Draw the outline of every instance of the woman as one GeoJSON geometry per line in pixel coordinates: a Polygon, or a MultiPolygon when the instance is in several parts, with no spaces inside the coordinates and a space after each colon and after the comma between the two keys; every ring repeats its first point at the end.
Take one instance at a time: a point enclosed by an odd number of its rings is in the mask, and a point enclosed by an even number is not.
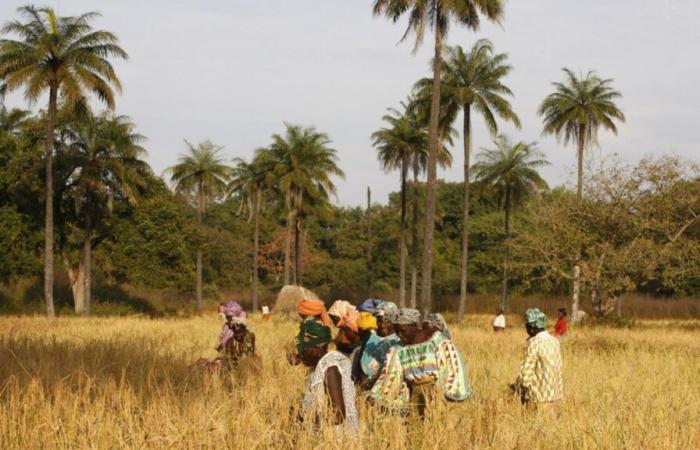
{"type": "Polygon", "coordinates": [[[421,317],[419,310],[402,308],[391,316],[396,334],[400,340],[400,345],[391,349],[387,355],[386,361],[376,382],[370,391],[369,396],[382,406],[398,412],[410,412],[424,418],[426,408],[437,396],[437,386],[439,375],[439,370],[435,345],[431,340],[433,332],[419,328],[421,317]]]}
{"type": "Polygon", "coordinates": [[[224,306],[222,311],[226,319],[226,321],[220,334],[217,349],[222,355],[214,361],[219,365],[225,368],[230,369],[236,368],[243,357],[255,357],[255,335],[247,328],[246,319],[246,314],[241,305],[234,301],[230,301],[224,306]]]}
{"type": "Polygon", "coordinates": [[[335,340],[336,349],[347,356],[349,355],[357,348],[361,345],[361,341],[357,325],[357,321],[359,314],[354,306],[345,300],[336,300],[328,310],[328,315],[333,323],[338,329],[338,333],[335,340]]]}
{"type": "Polygon", "coordinates": [[[295,365],[301,363],[301,355],[304,339],[312,338],[314,337],[305,337],[305,333],[310,329],[304,325],[307,323],[317,323],[325,327],[329,330],[332,322],[327,313],[323,302],[316,299],[302,299],[297,304],[297,312],[302,320],[299,331],[295,339],[295,351],[289,349],[287,356],[289,363],[295,365]]]}
{"type": "Polygon", "coordinates": [[[355,402],[355,389],[351,377],[351,364],[347,357],[336,351],[328,351],[328,344],[331,340],[331,330],[318,321],[305,320],[302,324],[300,348],[300,359],[303,364],[311,369],[307,382],[302,402],[302,410],[301,419],[305,421],[312,421],[318,425],[323,418],[329,420],[337,427],[343,427],[351,431],[358,431],[358,419],[355,402]]]}
{"type": "Polygon", "coordinates": [[[367,343],[369,339],[376,335],[377,325],[377,320],[371,313],[364,311],[359,313],[357,322],[361,345],[353,351],[350,357],[352,365],[352,377],[354,382],[361,387],[367,386],[368,378],[362,369],[361,360],[367,343]]]}
{"type": "Polygon", "coordinates": [[[393,330],[393,325],[391,321],[391,312],[386,315],[385,311],[396,311],[396,306],[385,309],[377,309],[376,318],[377,330],[370,335],[364,345],[360,361],[360,365],[363,373],[367,380],[365,386],[369,388],[376,380],[381,370],[385,363],[387,354],[390,349],[400,344],[400,340],[393,330]]]}
{"type": "Polygon", "coordinates": [[[558,319],[555,325],[552,335],[561,339],[561,338],[565,337],[568,331],[567,312],[565,308],[558,309],[558,319]]]}

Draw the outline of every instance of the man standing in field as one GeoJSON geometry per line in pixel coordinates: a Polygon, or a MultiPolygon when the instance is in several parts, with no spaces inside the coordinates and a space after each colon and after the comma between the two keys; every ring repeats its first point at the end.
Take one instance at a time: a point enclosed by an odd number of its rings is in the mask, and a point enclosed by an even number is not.
{"type": "Polygon", "coordinates": [[[563,398],[562,361],[559,341],[546,331],[546,315],[536,308],[526,310],[525,317],[526,330],[529,336],[526,352],[517,380],[511,387],[520,397],[523,404],[540,406],[549,405],[563,398]]]}

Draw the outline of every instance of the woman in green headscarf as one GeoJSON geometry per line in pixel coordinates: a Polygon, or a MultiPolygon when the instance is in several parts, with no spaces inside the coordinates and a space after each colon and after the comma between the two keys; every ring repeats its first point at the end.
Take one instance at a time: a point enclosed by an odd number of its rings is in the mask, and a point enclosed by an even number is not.
{"type": "Polygon", "coordinates": [[[299,353],[301,362],[310,369],[302,402],[302,420],[317,423],[321,422],[327,414],[333,414],[329,418],[332,423],[338,427],[343,427],[349,431],[357,431],[359,427],[355,401],[355,389],[351,376],[351,364],[348,358],[338,351],[328,351],[328,345],[331,341],[331,330],[318,321],[312,320],[305,320],[302,324],[297,340],[297,349],[299,353]]]}

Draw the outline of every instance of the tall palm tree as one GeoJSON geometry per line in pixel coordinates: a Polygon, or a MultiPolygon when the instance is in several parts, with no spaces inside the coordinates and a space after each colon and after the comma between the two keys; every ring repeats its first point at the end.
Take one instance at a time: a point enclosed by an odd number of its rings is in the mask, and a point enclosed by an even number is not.
{"type": "Polygon", "coordinates": [[[411,115],[407,104],[402,103],[403,112],[390,108],[389,113],[382,118],[389,126],[372,133],[373,144],[377,150],[379,161],[385,171],[400,170],[400,195],[401,199],[400,226],[400,259],[399,302],[402,308],[406,306],[406,262],[407,256],[406,227],[406,203],[407,191],[406,187],[409,168],[412,160],[417,161],[417,155],[424,153],[427,148],[427,132],[412,119],[416,115],[411,115]]]}
{"type": "MultiPolygon", "coordinates": [[[[600,127],[617,134],[617,122],[625,122],[625,115],[614,102],[622,95],[612,87],[613,79],[602,79],[593,71],[589,71],[585,76],[576,74],[568,68],[562,68],[565,75],[565,82],[554,82],[555,91],[547,96],[539,107],[538,112],[544,123],[543,134],[554,135],[566,145],[570,142],[577,142],[577,167],[578,171],[576,204],[580,205],[583,193],[583,162],[585,149],[597,143],[597,135],[600,127]]],[[[578,318],[580,283],[580,267],[578,261],[574,268],[574,278],[572,300],[572,315],[574,323],[578,318]]],[[[580,260],[581,249],[577,249],[576,261],[580,260]]]]}
{"type": "Polygon", "coordinates": [[[294,284],[301,284],[301,231],[305,215],[314,212],[314,208],[324,208],[327,204],[330,195],[335,195],[336,189],[331,177],[344,177],[344,173],[337,165],[338,159],[336,150],[330,147],[330,138],[324,133],[319,132],[313,127],[305,127],[285,123],[285,135],[272,135],[273,141],[265,155],[271,168],[268,172],[268,180],[277,185],[284,194],[287,214],[287,231],[285,243],[285,255],[284,284],[289,284],[291,241],[293,233],[295,246],[294,265],[294,284]]]}
{"type": "Polygon", "coordinates": [[[467,290],[469,230],[470,190],[470,161],[472,142],[472,111],[483,118],[490,132],[495,136],[498,132],[498,118],[512,123],[520,129],[520,121],[505,96],[512,96],[512,91],[501,81],[512,71],[512,66],[507,65],[507,54],[494,54],[492,43],[484,38],[476,42],[468,53],[460,46],[447,48],[447,57],[443,65],[443,91],[448,101],[463,112],[464,185],[461,275],[459,308],[457,316],[461,321],[465,310],[467,290]]]}
{"type": "MultiPolygon", "coordinates": [[[[191,200],[196,206],[198,225],[201,229],[204,214],[209,204],[225,192],[230,174],[230,167],[226,165],[220,151],[224,148],[206,140],[195,146],[186,140],[187,152],[179,157],[178,163],[166,170],[170,173],[171,181],[174,185],[176,192],[191,200]]],[[[201,246],[197,248],[196,263],[196,304],[198,309],[202,309],[202,291],[203,287],[202,276],[203,263],[201,246]]]]}
{"type": "Polygon", "coordinates": [[[127,58],[126,52],[119,46],[117,37],[113,33],[92,29],[91,22],[100,15],[92,11],[75,17],[58,17],[52,8],[36,8],[32,5],[18,8],[19,15],[25,18],[25,23],[18,20],[7,22],[0,30],[1,35],[16,35],[17,39],[0,38],[0,94],[24,87],[25,97],[31,102],[36,102],[48,89],[48,107],[46,121],[45,160],[45,234],[44,291],[48,317],[55,316],[53,300],[53,249],[54,245],[53,202],[53,150],[58,98],[59,94],[70,104],[91,93],[110,108],[114,109],[114,90],[121,91],[121,86],[109,58],[127,58]]]}
{"type": "Polygon", "coordinates": [[[503,0],[375,0],[373,6],[374,15],[384,15],[396,23],[406,12],[409,17],[408,26],[402,40],[412,31],[416,33],[415,50],[420,46],[424,37],[426,28],[432,28],[435,36],[434,47],[432,96],[428,146],[427,188],[422,273],[421,300],[424,311],[430,311],[432,306],[431,288],[432,280],[432,253],[437,195],[437,167],[440,142],[438,132],[441,90],[440,86],[443,43],[446,38],[451,21],[476,31],[479,27],[481,14],[491,21],[499,21],[503,13],[503,0]]]}
{"type": "Polygon", "coordinates": [[[473,168],[476,181],[493,190],[494,194],[499,198],[503,206],[504,214],[504,228],[505,236],[501,301],[501,307],[505,309],[507,305],[509,252],[511,231],[510,220],[513,209],[519,206],[529,197],[547,188],[547,184],[538,173],[538,169],[549,164],[544,158],[544,154],[538,150],[535,143],[526,143],[521,141],[513,145],[505,135],[499,135],[494,141],[495,149],[482,149],[473,168]]]}
{"type": "Polygon", "coordinates": [[[76,313],[89,314],[91,301],[91,254],[93,246],[97,244],[94,232],[111,212],[111,205],[114,197],[122,197],[133,204],[140,197],[139,191],[145,188],[147,175],[151,172],[150,167],[141,159],[146,156],[146,151],[140,144],[146,139],[140,134],[135,132],[135,124],[127,117],[105,114],[95,117],[89,115],[68,125],[66,155],[75,170],[68,183],[74,186],[72,190],[78,215],[82,217],[84,234],[82,258],[82,277],[78,276],[74,296],[76,313]]]}
{"type": "Polygon", "coordinates": [[[253,221],[254,233],[253,252],[252,297],[253,312],[258,310],[258,279],[259,229],[260,214],[264,195],[268,186],[266,175],[267,168],[265,162],[267,158],[265,154],[269,149],[258,149],[251,163],[239,158],[235,158],[231,174],[231,179],[227,190],[230,195],[237,193],[248,209],[249,219],[253,221]]]}

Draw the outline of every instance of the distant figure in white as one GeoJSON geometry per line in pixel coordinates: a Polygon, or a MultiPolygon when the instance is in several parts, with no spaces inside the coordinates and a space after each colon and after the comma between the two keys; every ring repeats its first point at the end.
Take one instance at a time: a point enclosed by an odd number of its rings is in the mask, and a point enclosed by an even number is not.
{"type": "Polygon", "coordinates": [[[504,332],[506,327],[506,320],[503,307],[499,307],[497,311],[497,315],[493,322],[493,329],[494,333],[498,334],[504,332]]]}

